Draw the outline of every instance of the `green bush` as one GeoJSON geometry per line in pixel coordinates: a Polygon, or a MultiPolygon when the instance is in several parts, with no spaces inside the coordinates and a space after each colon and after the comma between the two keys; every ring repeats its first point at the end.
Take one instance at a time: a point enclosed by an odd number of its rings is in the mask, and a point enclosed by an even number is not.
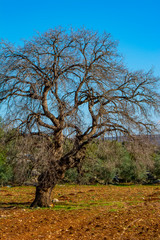
{"type": "Polygon", "coordinates": [[[154,165],[153,174],[157,177],[155,178],[160,178],[160,153],[156,153],[158,154],[154,154],[153,158],[154,160],[154,165]]]}
{"type": "Polygon", "coordinates": [[[12,180],[13,175],[12,168],[7,162],[6,152],[4,150],[0,149],[0,184],[3,185],[10,183],[8,182],[12,180]]]}
{"type": "Polygon", "coordinates": [[[3,129],[3,125],[1,119],[0,120],[0,184],[2,185],[7,184],[12,180],[13,174],[12,167],[9,163],[8,159],[7,158],[7,153],[9,149],[9,145],[5,145],[5,140],[4,142],[5,136],[5,131],[3,129]]]}
{"type": "MultiPolygon", "coordinates": [[[[136,158],[137,155],[129,151],[123,143],[115,141],[99,141],[101,140],[90,143],[87,147],[86,156],[85,161],[81,162],[78,167],[73,169],[69,169],[66,173],[65,180],[69,182],[83,184],[97,184],[95,183],[105,184],[112,183],[114,177],[117,175],[120,181],[126,183],[130,182],[135,183],[144,181],[146,178],[146,171],[147,167],[144,162],[139,160],[141,158],[136,158]]],[[[160,157],[155,160],[159,167],[157,167],[157,174],[160,173],[160,157]]]]}
{"type": "Polygon", "coordinates": [[[78,173],[76,168],[72,168],[70,169],[69,169],[66,171],[64,181],[71,184],[75,184],[77,181],[78,173]]]}
{"type": "Polygon", "coordinates": [[[128,153],[125,157],[125,154],[124,157],[122,161],[117,169],[118,174],[121,179],[123,179],[124,182],[135,182],[136,178],[137,180],[136,166],[135,164],[130,157],[128,153]]]}

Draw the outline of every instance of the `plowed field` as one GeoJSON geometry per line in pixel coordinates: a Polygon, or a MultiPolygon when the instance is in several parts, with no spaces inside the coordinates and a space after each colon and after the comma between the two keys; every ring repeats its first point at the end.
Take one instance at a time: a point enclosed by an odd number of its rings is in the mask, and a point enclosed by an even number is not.
{"type": "Polygon", "coordinates": [[[47,240],[51,239],[74,240],[87,240],[91,239],[102,240],[119,239],[137,240],[141,239],[146,240],[156,240],[160,239],[160,186],[88,186],[82,186],[60,185],[55,188],[53,197],[60,201],[53,203],[53,207],[46,209],[30,209],[29,206],[34,198],[35,188],[33,187],[6,187],[0,188],[0,239],[5,240],[36,240],[43,239],[47,240]]]}

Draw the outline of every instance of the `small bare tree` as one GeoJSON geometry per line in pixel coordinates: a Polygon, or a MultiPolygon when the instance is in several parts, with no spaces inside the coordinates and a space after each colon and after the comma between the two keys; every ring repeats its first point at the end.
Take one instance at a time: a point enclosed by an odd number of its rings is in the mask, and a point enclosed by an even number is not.
{"type": "Polygon", "coordinates": [[[49,206],[51,193],[58,179],[63,178],[64,174],[66,170],[77,165],[85,157],[85,145],[93,139],[98,137],[106,132],[121,132],[128,134],[138,129],[142,131],[149,131],[154,127],[151,118],[153,111],[158,111],[160,97],[157,91],[158,87],[159,79],[153,76],[151,70],[147,73],[142,71],[130,72],[123,66],[121,58],[117,51],[117,44],[112,39],[110,35],[105,33],[101,35],[97,33],[82,29],[75,31],[68,31],[58,28],[36,36],[31,41],[25,41],[23,46],[17,47],[7,42],[2,41],[0,47],[0,101],[6,108],[6,122],[12,123],[15,128],[23,135],[29,135],[45,139],[44,158],[44,165],[43,170],[39,176],[35,199],[31,206],[49,206]],[[69,134],[74,140],[72,148],[67,153],[63,151],[64,138],[69,134]]]}

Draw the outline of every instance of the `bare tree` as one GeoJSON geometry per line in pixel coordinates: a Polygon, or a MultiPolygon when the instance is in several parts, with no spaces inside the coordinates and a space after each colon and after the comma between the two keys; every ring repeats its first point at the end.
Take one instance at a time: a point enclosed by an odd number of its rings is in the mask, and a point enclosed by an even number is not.
{"type": "Polygon", "coordinates": [[[44,158],[45,163],[43,170],[40,174],[35,199],[31,206],[50,206],[50,195],[58,179],[63,178],[64,174],[66,170],[77,165],[85,157],[85,145],[93,139],[98,137],[107,132],[121,132],[128,134],[137,130],[143,131],[149,131],[154,127],[151,118],[153,111],[158,111],[160,97],[157,91],[159,79],[155,77],[151,71],[147,73],[142,71],[130,72],[124,67],[120,56],[117,51],[117,43],[113,41],[110,35],[105,33],[101,35],[97,33],[82,29],[75,31],[68,31],[58,28],[36,36],[31,41],[25,41],[23,46],[17,47],[7,42],[2,41],[0,47],[0,101],[6,108],[6,119],[23,135],[37,136],[45,140],[44,156],[48,156],[44,158]],[[68,133],[74,140],[72,148],[67,153],[63,151],[64,138],[68,133]]]}

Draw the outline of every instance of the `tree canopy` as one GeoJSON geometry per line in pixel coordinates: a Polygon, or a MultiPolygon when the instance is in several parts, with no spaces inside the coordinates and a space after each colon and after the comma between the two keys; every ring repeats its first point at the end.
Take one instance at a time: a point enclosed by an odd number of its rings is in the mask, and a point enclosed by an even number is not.
{"type": "MultiPolygon", "coordinates": [[[[58,27],[43,34],[38,34],[29,41],[25,41],[23,45],[18,47],[3,40],[0,45],[0,103],[5,104],[6,110],[6,121],[16,128],[23,135],[28,134],[45,138],[52,153],[48,158],[45,171],[39,178],[39,188],[48,189],[53,186],[45,182],[52,182],[63,174],[67,169],[76,165],[85,153],[85,144],[105,133],[120,132],[124,134],[131,134],[139,132],[149,132],[153,130],[154,124],[152,120],[153,116],[153,112],[159,112],[160,101],[159,88],[159,78],[154,76],[153,72],[137,71],[133,72],[128,70],[124,65],[122,59],[117,49],[117,43],[112,39],[111,35],[106,33],[101,34],[84,29],[75,30],[68,31],[58,27]],[[63,145],[64,139],[69,133],[72,137],[74,142],[72,149],[67,153],[63,151],[63,145]],[[49,174],[49,168],[54,172],[54,177],[49,174]]],[[[43,205],[38,199],[36,205],[43,205]]]]}

